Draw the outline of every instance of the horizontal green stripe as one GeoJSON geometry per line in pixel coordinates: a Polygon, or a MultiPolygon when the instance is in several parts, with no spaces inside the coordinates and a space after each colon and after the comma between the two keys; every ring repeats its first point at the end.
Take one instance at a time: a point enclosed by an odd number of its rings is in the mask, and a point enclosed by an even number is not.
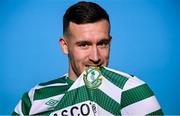
{"type": "Polygon", "coordinates": [[[103,76],[109,80],[110,81],[117,86],[122,89],[123,88],[125,84],[128,79],[129,78],[124,77],[119,74],[108,70],[103,67],[101,67],[100,70],[103,76]]]}
{"type": "Polygon", "coordinates": [[[63,85],[65,86],[56,86],[46,87],[39,89],[35,90],[34,99],[35,100],[45,99],[46,98],[58,95],[65,93],[69,88],[71,86],[67,85],[63,85]]]}
{"type": "Polygon", "coordinates": [[[27,92],[23,95],[22,100],[22,101],[21,105],[22,111],[24,115],[28,115],[32,104],[31,103],[30,99],[28,95],[28,92],[27,92]]]}
{"type": "Polygon", "coordinates": [[[41,83],[38,85],[43,86],[50,85],[51,84],[62,83],[66,83],[66,78],[65,77],[67,76],[62,76],[64,77],[61,77],[57,79],[49,81],[44,83],[41,83]]]}
{"type": "Polygon", "coordinates": [[[97,104],[107,111],[112,113],[114,115],[119,115],[120,113],[120,104],[119,104],[114,100],[110,97],[105,94],[105,93],[98,89],[92,89],[94,90],[90,90],[89,93],[91,93],[92,101],[96,102],[97,104]]]}
{"type": "Polygon", "coordinates": [[[163,111],[161,110],[163,109],[160,109],[156,111],[146,115],[150,116],[154,115],[158,116],[156,115],[160,116],[164,115],[163,111]]]}
{"type": "Polygon", "coordinates": [[[145,99],[154,95],[152,91],[147,85],[148,84],[145,84],[141,85],[137,87],[131,89],[123,92],[122,94],[121,101],[121,108],[123,108],[129,105],[139,101],[145,99]]]}

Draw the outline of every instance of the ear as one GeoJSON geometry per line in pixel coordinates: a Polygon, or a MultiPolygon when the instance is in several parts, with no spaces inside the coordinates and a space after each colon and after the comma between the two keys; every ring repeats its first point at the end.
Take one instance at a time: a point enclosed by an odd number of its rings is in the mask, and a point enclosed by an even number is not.
{"type": "Polygon", "coordinates": [[[59,42],[62,50],[64,54],[68,54],[68,46],[66,40],[64,38],[60,38],[59,42]]]}

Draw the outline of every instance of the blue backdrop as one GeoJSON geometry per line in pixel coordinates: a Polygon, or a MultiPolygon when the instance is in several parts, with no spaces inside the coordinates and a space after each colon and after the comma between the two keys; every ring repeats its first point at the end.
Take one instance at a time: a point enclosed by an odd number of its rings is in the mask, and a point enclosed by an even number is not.
{"type": "MultiPolygon", "coordinates": [[[[112,27],[111,34],[113,38],[111,49],[110,63],[109,67],[129,73],[137,76],[148,83],[156,95],[166,115],[167,114],[180,114],[180,92],[179,87],[180,81],[179,76],[180,67],[179,56],[179,47],[180,39],[179,41],[180,25],[180,4],[179,0],[102,0],[100,1],[96,0],[96,2],[106,9],[110,16],[111,23],[112,27]]],[[[24,92],[27,91],[38,83],[43,82],[57,78],[67,72],[67,57],[61,52],[58,41],[60,36],[62,36],[62,17],[67,7],[78,1],[72,0],[4,0],[0,0],[0,114],[10,114],[21,97],[24,92]]]]}

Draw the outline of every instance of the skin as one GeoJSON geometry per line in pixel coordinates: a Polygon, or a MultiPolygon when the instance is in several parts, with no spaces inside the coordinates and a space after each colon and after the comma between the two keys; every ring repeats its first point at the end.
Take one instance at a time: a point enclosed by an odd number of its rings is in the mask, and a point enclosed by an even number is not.
{"type": "Polygon", "coordinates": [[[66,35],[62,38],[60,40],[60,45],[62,49],[63,52],[68,55],[69,61],[69,78],[72,80],[76,80],[84,70],[85,70],[90,66],[98,67],[101,66],[107,66],[109,61],[109,57],[110,47],[111,37],[109,34],[109,23],[105,20],[100,20],[100,21],[93,23],[82,24],[78,24],[71,22],[70,21],[69,27],[69,31],[70,33],[67,37],[66,35]]]}

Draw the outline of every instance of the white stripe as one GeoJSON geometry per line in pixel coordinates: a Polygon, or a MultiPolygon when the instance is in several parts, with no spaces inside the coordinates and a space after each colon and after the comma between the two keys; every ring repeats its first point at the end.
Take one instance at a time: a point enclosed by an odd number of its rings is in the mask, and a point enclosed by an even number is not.
{"type": "Polygon", "coordinates": [[[154,97],[156,96],[152,96],[152,97],[147,98],[143,100],[130,105],[122,109],[121,112],[122,115],[145,115],[153,112],[160,109],[160,106],[156,98],[154,97]]]}
{"type": "Polygon", "coordinates": [[[39,86],[37,85],[31,89],[28,93],[28,96],[32,104],[34,97],[34,95],[35,89],[39,86]]]}
{"type": "MultiPolygon", "coordinates": [[[[113,114],[100,107],[98,104],[96,104],[97,108],[97,116],[112,116],[113,114]]],[[[108,106],[107,105],[107,107],[108,107],[108,106]]]]}
{"type": "Polygon", "coordinates": [[[86,84],[84,84],[83,75],[85,74],[85,70],[76,80],[71,86],[68,90],[69,91],[80,87],[84,85],[86,84]]]}
{"type": "Polygon", "coordinates": [[[118,71],[107,67],[103,67],[108,70],[116,73],[122,76],[127,78],[131,78],[132,76],[124,72],[118,71]]]}
{"type": "Polygon", "coordinates": [[[56,114],[59,116],[61,116],[63,114],[69,116],[83,116],[82,113],[82,112],[87,113],[88,113],[88,116],[94,116],[93,110],[92,110],[91,106],[91,102],[89,101],[84,101],[86,102],[82,102],[69,106],[64,108],[53,112],[49,115],[52,116],[54,116],[56,114]],[[83,106],[85,107],[82,107],[83,106]]]}
{"type": "Polygon", "coordinates": [[[22,100],[20,100],[16,106],[14,111],[19,114],[22,115],[23,115],[22,109],[21,105],[22,107],[22,100]]]}
{"type": "Polygon", "coordinates": [[[131,77],[131,79],[130,77],[124,86],[123,91],[125,91],[136,87],[141,85],[145,84],[145,82],[141,80],[136,77],[131,77]]]}
{"type": "Polygon", "coordinates": [[[54,83],[56,84],[52,84],[43,86],[40,85],[36,86],[36,89],[39,89],[47,87],[60,86],[69,85],[66,83],[54,83]]]}
{"type": "Polygon", "coordinates": [[[122,90],[118,87],[113,84],[108,80],[104,77],[102,79],[102,83],[99,87],[100,91],[101,90],[111,98],[115,100],[116,102],[120,103],[121,96],[122,90]]]}
{"type": "Polygon", "coordinates": [[[46,103],[51,99],[55,100],[60,101],[64,95],[65,94],[61,94],[56,96],[55,96],[44,99],[39,100],[35,100],[32,104],[32,106],[29,114],[31,115],[34,114],[46,111],[51,110],[53,110],[49,108],[53,107],[45,104],[46,103]]]}
{"type": "MultiPolygon", "coordinates": [[[[36,85],[36,88],[34,89],[40,89],[46,87],[59,86],[69,85],[66,83],[55,83],[53,84],[49,84],[44,86],[42,85],[36,85]]],[[[62,76],[62,77],[66,76],[67,78],[68,74],[67,73],[62,76]]]]}
{"type": "Polygon", "coordinates": [[[76,116],[79,115],[79,116],[83,116],[82,113],[82,112],[87,113],[88,111],[88,116],[112,116],[112,113],[109,112],[100,107],[99,105],[93,102],[88,100],[88,101],[78,103],[71,106],[69,106],[65,108],[55,111],[50,114],[50,116],[54,116],[54,114],[61,115],[62,115],[62,112],[65,111],[64,114],[69,116],[72,115],[71,113],[76,116]],[[82,107],[83,106],[85,107],[82,107]]]}

